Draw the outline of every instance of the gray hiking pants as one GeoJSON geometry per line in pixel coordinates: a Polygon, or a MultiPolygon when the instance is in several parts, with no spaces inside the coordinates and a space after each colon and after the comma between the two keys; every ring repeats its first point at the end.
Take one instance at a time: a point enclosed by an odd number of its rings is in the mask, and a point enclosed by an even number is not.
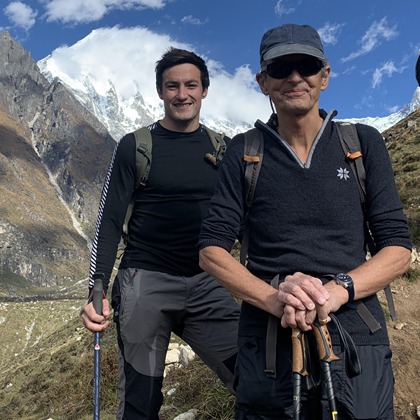
{"type": "Polygon", "coordinates": [[[226,361],[235,361],[237,352],[237,331],[240,307],[226,290],[205,272],[192,277],[173,276],[163,273],[129,268],[120,270],[114,282],[112,293],[112,304],[118,332],[119,350],[119,392],[120,404],[117,416],[117,420],[146,419],[158,419],[158,414],[163,398],[161,391],[166,353],[172,331],[191,346],[195,353],[214,371],[231,391],[233,383],[233,369],[229,370],[226,361]]]}

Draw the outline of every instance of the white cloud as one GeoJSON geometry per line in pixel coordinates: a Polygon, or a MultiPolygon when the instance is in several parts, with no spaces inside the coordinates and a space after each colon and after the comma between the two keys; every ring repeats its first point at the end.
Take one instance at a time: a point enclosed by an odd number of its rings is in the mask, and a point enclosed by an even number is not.
{"type": "MultiPolygon", "coordinates": [[[[289,0],[279,0],[276,5],[275,8],[275,13],[279,15],[280,18],[283,15],[291,14],[292,13],[296,10],[295,7],[289,7],[288,4],[293,2],[289,0]]],[[[296,6],[300,5],[301,4],[301,0],[297,2],[296,6]]]]}
{"type": "Polygon", "coordinates": [[[339,77],[339,73],[338,73],[331,71],[330,74],[331,75],[328,77],[333,78],[339,77]]]}
{"type": "MultiPolygon", "coordinates": [[[[367,95],[362,98],[362,105],[364,105],[370,108],[374,108],[374,99],[371,95],[367,95]]],[[[362,107],[359,108],[362,109],[362,107]]]]}
{"type": "Polygon", "coordinates": [[[409,43],[410,52],[409,53],[404,55],[403,59],[401,60],[401,64],[404,64],[410,61],[412,57],[417,57],[420,53],[420,44],[417,44],[409,43]]]}
{"type": "Polygon", "coordinates": [[[36,21],[36,17],[38,12],[33,10],[31,7],[21,2],[12,2],[3,9],[5,16],[11,21],[14,26],[19,27],[27,31],[32,28],[36,21]]]}
{"type": "Polygon", "coordinates": [[[343,71],[343,74],[349,74],[353,72],[356,68],[356,66],[352,66],[347,68],[343,71]]]}
{"type": "Polygon", "coordinates": [[[211,79],[209,95],[203,103],[203,116],[215,116],[236,121],[245,121],[252,124],[258,118],[263,120],[267,120],[271,113],[269,103],[269,99],[262,94],[256,81],[255,76],[251,71],[247,64],[237,68],[233,74],[224,71],[220,63],[209,60],[207,62],[211,79]]]}
{"type": "Polygon", "coordinates": [[[132,10],[130,9],[140,10],[148,8],[159,9],[164,7],[166,0],[41,0],[45,5],[47,22],[59,21],[66,23],[86,23],[99,20],[105,15],[112,10],[132,10]]]}
{"type": "Polygon", "coordinates": [[[209,22],[209,20],[207,17],[205,21],[203,21],[199,20],[201,19],[195,18],[191,15],[190,15],[183,17],[181,20],[182,23],[187,24],[197,25],[201,25],[205,24],[209,22]]]}
{"type": "Polygon", "coordinates": [[[401,108],[397,105],[393,106],[387,106],[386,109],[391,113],[395,113],[401,108]]]}
{"type": "Polygon", "coordinates": [[[322,28],[318,29],[318,32],[324,44],[325,43],[334,45],[336,44],[338,40],[338,36],[340,35],[342,27],[344,27],[346,23],[340,24],[330,24],[328,21],[322,28]]]}
{"type": "Polygon", "coordinates": [[[396,30],[396,25],[389,27],[387,21],[387,17],[383,17],[379,22],[375,21],[364,35],[359,42],[361,44],[361,48],[359,50],[352,53],[348,56],[341,59],[342,62],[346,62],[366,54],[370,52],[380,44],[382,39],[389,41],[397,37],[399,34],[396,30]]]}
{"type": "MultiPolygon", "coordinates": [[[[101,28],[94,31],[87,37],[70,47],[64,45],[53,52],[49,62],[53,74],[72,86],[77,85],[82,92],[87,88],[83,83],[88,75],[98,93],[105,96],[110,87],[109,82],[114,85],[120,101],[128,100],[140,92],[146,102],[156,108],[162,105],[156,92],[155,83],[155,63],[170,46],[194,51],[194,47],[172,40],[168,35],[158,35],[143,27],[123,28],[101,28]]],[[[260,91],[253,74],[247,65],[237,68],[233,74],[226,72],[220,63],[203,56],[208,65],[211,81],[208,96],[203,102],[202,116],[223,118],[252,123],[258,118],[267,119],[271,113],[268,100],[260,91]]]]}
{"type": "Polygon", "coordinates": [[[408,67],[402,67],[398,69],[395,67],[394,62],[390,61],[388,61],[380,68],[376,68],[373,74],[372,83],[372,88],[376,88],[377,87],[381,84],[383,76],[385,75],[386,76],[391,77],[393,73],[398,72],[396,73],[401,73],[408,67]]]}

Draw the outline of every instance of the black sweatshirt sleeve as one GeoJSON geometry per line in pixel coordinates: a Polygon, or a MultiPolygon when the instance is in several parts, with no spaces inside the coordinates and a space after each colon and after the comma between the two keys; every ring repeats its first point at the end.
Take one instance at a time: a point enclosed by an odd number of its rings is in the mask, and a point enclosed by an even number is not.
{"type": "Polygon", "coordinates": [[[387,246],[403,246],[411,251],[411,237],[408,225],[407,220],[403,213],[403,206],[400,200],[394,179],[394,175],[389,155],[384,141],[381,134],[375,129],[369,126],[357,124],[356,126],[361,142],[363,156],[366,174],[367,209],[369,226],[378,249],[379,250],[387,246]]]}
{"type": "Polygon", "coordinates": [[[94,273],[104,273],[103,287],[106,294],[115,260],[117,248],[121,237],[122,229],[126,213],[133,191],[135,184],[136,173],[135,156],[135,136],[131,133],[122,138],[117,144],[113,153],[103,188],[101,199],[99,205],[98,216],[94,240],[92,246],[89,277],[89,294],[94,284],[92,277],[94,273]]]}
{"type": "Polygon", "coordinates": [[[242,160],[244,147],[244,134],[239,134],[230,141],[219,172],[219,177],[214,194],[211,200],[208,214],[202,224],[198,248],[199,250],[209,246],[218,246],[230,252],[233,245],[240,234],[244,211],[243,182],[244,165],[242,160]]]}

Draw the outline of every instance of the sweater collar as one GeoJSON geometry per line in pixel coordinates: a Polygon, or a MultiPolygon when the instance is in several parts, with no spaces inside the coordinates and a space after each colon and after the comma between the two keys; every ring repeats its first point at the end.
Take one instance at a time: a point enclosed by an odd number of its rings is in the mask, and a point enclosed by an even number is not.
{"type": "Polygon", "coordinates": [[[283,145],[292,155],[298,163],[302,168],[309,168],[311,164],[312,157],[315,149],[328,123],[337,115],[337,111],[332,109],[328,113],[324,110],[319,108],[319,115],[324,121],[320,130],[313,144],[307,160],[305,164],[303,164],[296,154],[286,141],[280,136],[277,130],[278,122],[277,114],[273,113],[267,123],[263,123],[261,120],[257,120],[254,125],[256,128],[280,141],[283,145]]]}

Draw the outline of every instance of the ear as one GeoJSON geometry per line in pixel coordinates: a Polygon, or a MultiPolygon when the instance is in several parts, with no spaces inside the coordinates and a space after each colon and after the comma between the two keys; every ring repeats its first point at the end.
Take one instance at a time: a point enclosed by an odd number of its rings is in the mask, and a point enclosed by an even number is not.
{"type": "Polygon", "coordinates": [[[269,94],[268,90],[266,86],[266,80],[262,74],[263,73],[257,73],[256,76],[257,83],[258,83],[262,92],[265,96],[268,96],[269,94]]]}
{"type": "Polygon", "coordinates": [[[208,93],[208,88],[204,88],[206,89],[203,89],[202,95],[202,99],[206,98],[206,97],[208,93]]]}
{"type": "Polygon", "coordinates": [[[156,89],[159,97],[162,101],[163,100],[163,96],[161,91],[159,87],[156,85],[156,89]]]}
{"type": "Polygon", "coordinates": [[[327,89],[329,82],[329,77],[331,72],[331,68],[330,66],[326,66],[325,69],[325,74],[326,75],[322,76],[321,89],[321,91],[325,91],[327,89]]]}

